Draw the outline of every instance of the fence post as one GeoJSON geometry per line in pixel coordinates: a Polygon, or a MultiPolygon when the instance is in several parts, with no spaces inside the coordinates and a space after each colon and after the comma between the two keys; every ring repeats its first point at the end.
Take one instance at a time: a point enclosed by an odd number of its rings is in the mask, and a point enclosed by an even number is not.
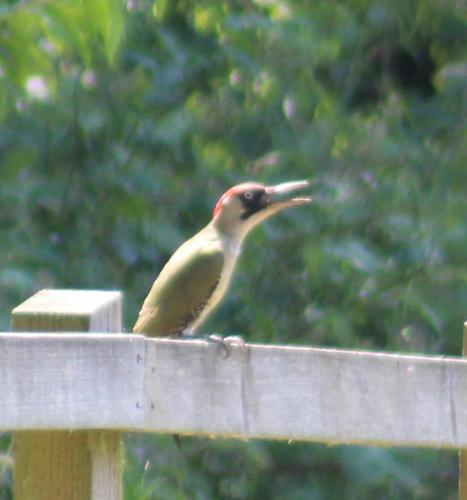
{"type": "MultiPolygon", "coordinates": [[[[467,449],[461,449],[459,452],[459,500],[467,500],[467,449]]],[[[467,322],[464,323],[463,342],[463,356],[467,358],[467,322]]]]}
{"type": "MultiPolygon", "coordinates": [[[[13,441],[14,469],[14,500],[118,500],[122,498],[121,471],[121,436],[119,432],[94,430],[70,431],[54,430],[14,432],[13,441]]],[[[17,331],[46,332],[122,332],[121,309],[122,296],[120,292],[61,290],[42,290],[17,307],[12,312],[12,330],[17,331]]]]}

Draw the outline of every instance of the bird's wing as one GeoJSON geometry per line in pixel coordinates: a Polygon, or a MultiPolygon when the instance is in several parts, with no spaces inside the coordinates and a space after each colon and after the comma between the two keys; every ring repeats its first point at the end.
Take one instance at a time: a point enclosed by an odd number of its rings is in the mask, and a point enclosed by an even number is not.
{"type": "Polygon", "coordinates": [[[133,331],[151,336],[171,336],[178,335],[196,319],[206,305],[217,286],[221,275],[224,259],[221,249],[213,245],[195,251],[185,252],[183,246],[171,257],[157,278],[144,302],[133,331]]]}

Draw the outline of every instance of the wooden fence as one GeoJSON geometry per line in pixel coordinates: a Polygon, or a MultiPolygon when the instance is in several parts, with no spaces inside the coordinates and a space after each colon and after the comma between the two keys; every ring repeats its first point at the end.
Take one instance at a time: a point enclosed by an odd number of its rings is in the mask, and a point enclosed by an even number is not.
{"type": "MultiPolygon", "coordinates": [[[[420,356],[299,347],[255,345],[235,346],[227,358],[222,346],[202,341],[151,339],[121,333],[121,293],[114,292],[59,290],[42,290],[12,311],[12,333],[0,333],[0,430],[14,432],[14,491],[16,500],[118,499],[122,497],[121,474],[121,432],[128,431],[206,435],[246,439],[257,438],[390,446],[410,446],[467,449],[467,359],[437,356],[420,356]]],[[[460,451],[460,499],[467,500],[467,471],[462,465],[465,452],[460,451]]]]}

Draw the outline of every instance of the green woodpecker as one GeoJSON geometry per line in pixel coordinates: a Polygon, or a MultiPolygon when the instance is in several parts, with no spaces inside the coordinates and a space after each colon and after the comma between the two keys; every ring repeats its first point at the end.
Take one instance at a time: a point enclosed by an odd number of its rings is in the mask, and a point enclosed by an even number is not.
{"type": "Polygon", "coordinates": [[[289,194],[310,185],[307,181],[292,181],[273,186],[267,186],[257,183],[245,183],[234,186],[223,194],[215,206],[212,219],[208,225],[178,248],[163,268],[146,297],[133,331],[148,336],[169,336],[192,335],[208,317],[225,295],[242,248],[242,243],[247,235],[256,225],[285,208],[312,202],[310,197],[291,197],[289,194]]]}

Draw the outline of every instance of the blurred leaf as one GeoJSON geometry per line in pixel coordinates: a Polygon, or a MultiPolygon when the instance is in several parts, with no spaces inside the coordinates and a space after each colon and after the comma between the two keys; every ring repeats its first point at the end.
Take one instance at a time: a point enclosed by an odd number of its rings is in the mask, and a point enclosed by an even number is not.
{"type": "Polygon", "coordinates": [[[123,6],[121,0],[81,0],[86,18],[92,28],[95,38],[103,43],[106,56],[110,63],[114,62],[117,52],[118,47],[124,34],[124,25],[123,6]]]}
{"type": "Polygon", "coordinates": [[[76,51],[82,59],[85,65],[90,66],[92,59],[91,50],[85,33],[82,29],[85,22],[85,16],[78,2],[70,3],[59,2],[61,3],[46,3],[41,6],[44,15],[47,20],[45,24],[47,36],[55,48],[61,52],[69,52],[76,51]]]}

